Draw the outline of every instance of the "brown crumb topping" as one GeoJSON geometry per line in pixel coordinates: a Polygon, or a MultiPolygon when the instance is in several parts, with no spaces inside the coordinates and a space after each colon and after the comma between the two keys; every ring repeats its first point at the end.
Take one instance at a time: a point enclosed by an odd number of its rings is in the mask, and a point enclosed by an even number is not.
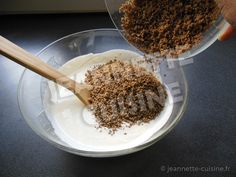
{"type": "Polygon", "coordinates": [[[87,72],[85,82],[93,87],[91,91],[91,99],[90,97],[92,111],[95,115],[100,127],[104,127],[109,128],[114,133],[119,127],[120,129],[123,125],[127,126],[131,126],[137,124],[147,123],[156,118],[164,108],[165,102],[167,95],[164,87],[156,77],[152,73],[141,67],[125,62],[114,60],[102,65],[98,66],[91,70],[87,72]]]}
{"type": "Polygon", "coordinates": [[[194,46],[200,43],[203,35],[211,26],[220,15],[220,11],[215,1],[213,0],[128,0],[121,6],[120,11],[123,15],[121,22],[125,35],[129,42],[145,53],[157,55],[161,57],[173,56],[176,57],[190,49],[194,46]]]}

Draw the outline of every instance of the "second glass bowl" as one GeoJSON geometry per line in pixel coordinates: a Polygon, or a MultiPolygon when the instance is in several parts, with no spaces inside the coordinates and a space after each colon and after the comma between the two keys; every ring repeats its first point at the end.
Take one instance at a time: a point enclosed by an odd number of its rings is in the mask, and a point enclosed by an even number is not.
{"type": "MultiPolygon", "coordinates": [[[[203,34],[203,37],[200,43],[194,47],[190,50],[182,54],[178,57],[179,60],[183,60],[189,58],[191,58],[202,52],[208,48],[210,46],[217,40],[219,36],[229,25],[224,19],[223,16],[219,16],[219,17],[216,21],[210,28],[207,32],[203,34]]],[[[106,6],[110,16],[114,24],[119,31],[124,37],[124,33],[123,30],[121,26],[121,21],[122,15],[123,14],[119,13],[119,9],[123,3],[127,1],[128,0],[105,0],[106,6]]]]}

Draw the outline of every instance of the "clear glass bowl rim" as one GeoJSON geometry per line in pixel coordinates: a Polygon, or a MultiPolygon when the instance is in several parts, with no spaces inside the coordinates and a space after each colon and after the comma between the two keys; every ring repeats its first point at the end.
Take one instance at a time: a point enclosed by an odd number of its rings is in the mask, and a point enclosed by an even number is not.
{"type": "MultiPolygon", "coordinates": [[[[97,152],[89,151],[85,151],[72,148],[60,144],[50,139],[34,128],[34,126],[28,121],[26,117],[27,117],[25,112],[21,105],[22,105],[20,97],[21,93],[20,91],[22,87],[24,76],[27,70],[29,69],[25,69],[22,74],[19,81],[17,92],[17,100],[19,109],[22,116],[31,129],[39,136],[46,141],[58,148],[71,153],[74,154],[89,157],[94,157],[98,158],[98,157],[102,158],[107,157],[113,157],[125,155],[133,153],[144,149],[152,145],[161,139],[171,131],[178,123],[181,119],[186,109],[188,100],[188,85],[184,72],[182,68],[180,68],[182,73],[184,82],[186,83],[185,86],[186,94],[183,101],[183,106],[174,120],[169,126],[169,127],[159,133],[161,135],[153,139],[133,148],[123,150],[111,151],[103,152],[99,152],[100,154],[97,152]]],[[[44,52],[47,48],[52,46],[56,43],[62,40],[72,36],[79,35],[90,32],[105,31],[115,31],[119,32],[119,30],[114,28],[103,28],[99,29],[92,29],[74,33],[71,34],[63,37],[51,43],[39,51],[36,55],[37,56],[44,52]]]]}

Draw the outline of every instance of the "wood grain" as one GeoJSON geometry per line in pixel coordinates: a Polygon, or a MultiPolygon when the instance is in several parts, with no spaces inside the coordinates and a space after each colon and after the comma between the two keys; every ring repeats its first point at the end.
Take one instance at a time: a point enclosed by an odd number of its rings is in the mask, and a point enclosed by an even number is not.
{"type": "Polygon", "coordinates": [[[1,36],[0,37],[0,54],[23,66],[36,73],[66,88],[71,91],[86,105],[90,104],[89,103],[88,98],[89,100],[89,86],[81,84],[79,84],[73,80],[69,78],[41,60],[37,57],[26,51],[10,41],[1,36]]]}

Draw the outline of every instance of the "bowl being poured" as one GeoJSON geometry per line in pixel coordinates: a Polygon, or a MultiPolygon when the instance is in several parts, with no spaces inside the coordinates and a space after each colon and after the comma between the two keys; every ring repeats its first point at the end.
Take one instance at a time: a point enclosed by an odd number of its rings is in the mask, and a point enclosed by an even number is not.
{"type": "Polygon", "coordinates": [[[216,4],[213,0],[206,0],[203,2],[199,2],[195,0],[189,1],[181,1],[183,0],[173,1],[166,0],[160,1],[146,0],[142,1],[134,0],[105,0],[106,6],[112,20],[116,27],[127,41],[137,48],[145,54],[150,54],[160,58],[173,59],[177,59],[181,60],[193,57],[205,50],[216,41],[218,37],[228,26],[228,24],[220,14],[220,12],[216,4]]]}

